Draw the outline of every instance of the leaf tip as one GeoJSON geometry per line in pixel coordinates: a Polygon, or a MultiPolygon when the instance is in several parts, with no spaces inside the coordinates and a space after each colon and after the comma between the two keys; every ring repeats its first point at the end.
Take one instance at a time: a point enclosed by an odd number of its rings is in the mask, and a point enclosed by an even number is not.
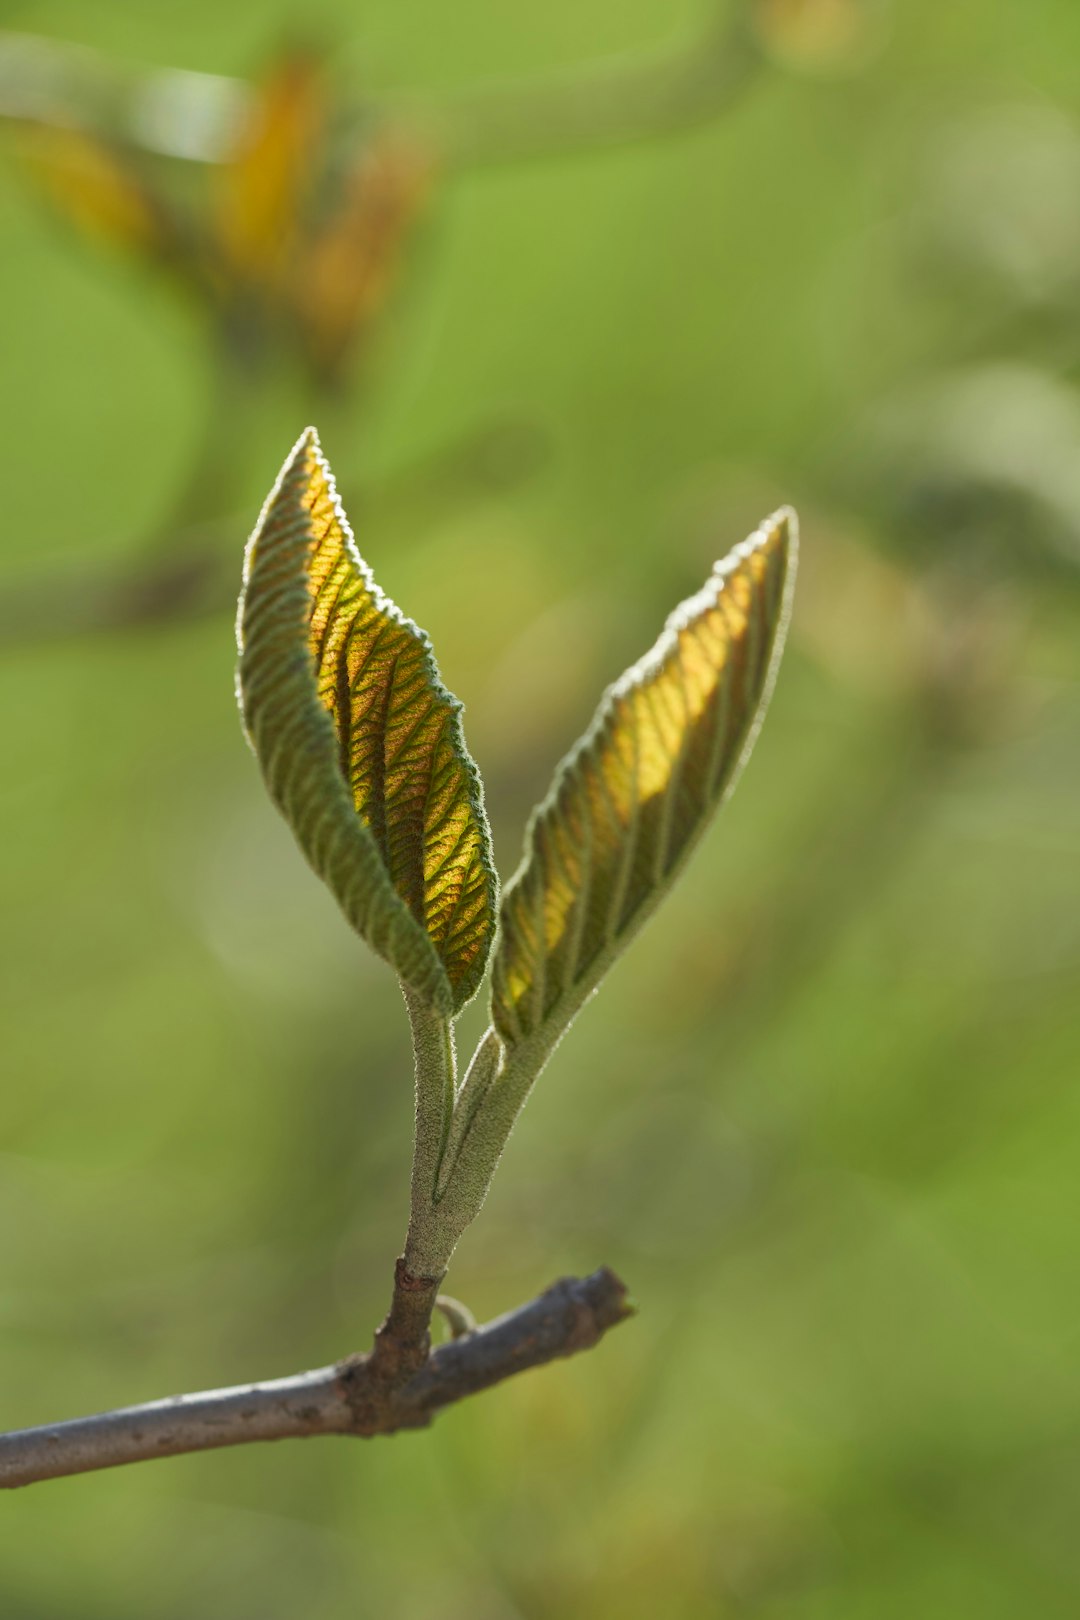
{"type": "Polygon", "coordinates": [[[768,612],[772,645],[771,667],[764,684],[761,706],[763,710],[771,692],[791,616],[799,547],[799,522],[795,508],[785,504],[765,518],[747,539],[734,547],[714,565],[713,579],[723,582],[747,569],[751,575],[771,577],[773,584],[771,593],[772,607],[768,612]]]}
{"type": "Polygon", "coordinates": [[[773,545],[781,555],[783,571],[783,586],[775,633],[775,646],[774,665],[778,663],[786,637],[788,624],[791,616],[800,542],[800,529],[798,515],[794,507],[785,504],[764,520],[758,532],[764,536],[763,545],[773,545]]]}
{"type": "Polygon", "coordinates": [[[797,513],[794,507],[784,504],[763,521],[757,532],[764,537],[766,544],[771,540],[788,551],[790,556],[797,554],[799,539],[799,522],[797,513]]]}
{"type": "Polygon", "coordinates": [[[281,485],[293,474],[300,470],[306,471],[313,462],[321,468],[326,468],[327,464],[322,449],[318,432],[314,425],[309,424],[302,431],[286,458],[276,487],[280,489],[281,485]]]}
{"type": "Polygon", "coordinates": [[[797,555],[799,530],[797,513],[793,507],[786,505],[779,508],[763,520],[747,539],[735,546],[714,565],[713,574],[721,576],[732,571],[755,555],[763,553],[780,556],[789,568],[797,555]]]}

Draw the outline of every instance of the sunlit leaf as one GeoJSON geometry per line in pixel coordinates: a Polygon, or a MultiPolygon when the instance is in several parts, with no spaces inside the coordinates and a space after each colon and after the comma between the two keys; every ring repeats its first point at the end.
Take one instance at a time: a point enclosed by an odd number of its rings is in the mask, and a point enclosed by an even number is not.
{"type": "Polygon", "coordinates": [[[442,686],[428,640],[379,590],[358,553],[313,429],[307,431],[289,457],[249,544],[240,612],[240,695],[247,729],[268,786],[310,862],[330,887],[350,922],[414,989],[443,1012],[455,1011],[472,996],[484,972],[494,921],[495,881],[479,776],[464,746],[459,704],[442,686]]]}
{"type": "Polygon", "coordinates": [[[534,1039],[548,1047],[559,1035],[668,887],[747,756],[781,650],[795,551],[795,514],[782,510],[718,564],[703,589],[674,611],[656,645],[607,692],[588,732],[558,769],[551,792],[530,823],[524,862],[504,893],[493,976],[492,1017],[500,1037],[511,1049],[534,1039]]]}

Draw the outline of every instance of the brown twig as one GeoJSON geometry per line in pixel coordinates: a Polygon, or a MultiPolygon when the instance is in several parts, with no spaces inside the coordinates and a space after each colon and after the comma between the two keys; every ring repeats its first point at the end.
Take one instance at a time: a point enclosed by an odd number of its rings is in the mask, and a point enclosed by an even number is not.
{"type": "Polygon", "coordinates": [[[561,1279],[528,1304],[480,1328],[428,1350],[427,1333],[437,1285],[433,1279],[409,1278],[398,1263],[393,1304],[372,1351],[321,1369],[273,1381],[180,1396],[84,1418],[0,1435],[0,1489],[134,1462],[254,1442],[332,1434],[366,1437],[427,1426],[440,1410],[520,1372],[591,1347],[610,1329],[633,1313],[623,1283],[609,1270],[603,1268],[584,1279],[561,1279]]]}

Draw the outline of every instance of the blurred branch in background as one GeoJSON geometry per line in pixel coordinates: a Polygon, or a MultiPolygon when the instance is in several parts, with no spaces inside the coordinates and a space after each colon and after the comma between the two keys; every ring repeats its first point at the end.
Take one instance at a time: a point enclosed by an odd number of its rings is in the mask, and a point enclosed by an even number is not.
{"type": "MultiPolygon", "coordinates": [[[[270,376],[300,372],[310,416],[323,415],[351,390],[409,257],[436,175],[493,163],[576,153],[685,130],[719,115],[749,83],[764,57],[750,9],[740,2],[680,51],[605,65],[520,88],[493,89],[434,108],[392,97],[349,102],[335,95],[323,56],[297,50],[281,56],[258,86],[207,74],[165,70],[139,73],[80,47],[19,34],[0,35],[0,116],[18,128],[18,149],[39,194],[80,234],[112,248],[173,285],[203,315],[212,374],[199,452],[176,502],[142,560],[84,574],[75,587],[49,577],[20,584],[0,599],[0,645],[197,615],[228,606],[235,569],[217,555],[218,536],[230,552],[237,530],[225,516],[238,501],[237,476],[249,425],[270,376]],[[162,158],[193,161],[207,171],[200,196],[181,186],[162,158]]],[[[503,456],[505,437],[497,427],[490,443],[448,448],[439,477],[454,494],[487,481],[491,446],[514,478],[532,469],[534,454],[503,456]]]]}
{"type": "Polygon", "coordinates": [[[246,118],[254,91],[240,80],[209,74],[170,69],[140,70],[117,62],[92,49],[44,37],[8,32],[0,34],[0,117],[13,123],[92,130],[100,137],[168,156],[199,162],[223,162],[246,118]]]}
{"type": "Polygon", "coordinates": [[[752,8],[740,2],[712,21],[683,50],[589,67],[551,80],[478,92],[435,110],[432,125],[449,167],[459,169],[579,154],[683,133],[722,116],[754,79],[766,60],[761,41],[752,21],[752,8]]]}
{"type": "MultiPolygon", "coordinates": [[[[147,543],[145,554],[112,566],[93,563],[67,566],[63,590],[56,588],[53,575],[33,576],[0,592],[0,649],[11,649],[73,635],[167,625],[234,610],[239,582],[238,539],[250,527],[250,513],[235,512],[210,520],[171,527],[147,543]]],[[[537,424],[510,418],[485,424],[372,486],[347,493],[350,509],[378,525],[407,521],[419,528],[448,517],[459,506],[513,487],[532,476],[550,453],[546,436],[537,424]]]]}
{"type": "MultiPolygon", "coordinates": [[[[337,139],[343,148],[365,144],[372,122],[398,122],[423,129],[451,168],[578,153],[681,131],[720,115],[764,61],[762,38],[753,18],[757,7],[738,0],[707,21],[699,35],[681,49],[583,67],[569,74],[522,85],[492,87],[435,104],[404,96],[363,97],[343,110],[337,139]]],[[[139,70],[81,46],[10,32],[0,36],[0,118],[19,123],[92,131],[101,138],[164,156],[208,164],[227,163],[260,95],[256,87],[236,78],[173,69],[139,70]]]]}
{"type": "Polygon", "coordinates": [[[233,395],[220,415],[227,421],[240,386],[286,365],[298,365],[314,395],[331,395],[344,384],[346,366],[381,314],[429,189],[433,160],[426,146],[383,118],[339,151],[333,136],[339,110],[323,55],[292,50],[275,61],[256,89],[242,100],[227,148],[205,171],[194,195],[143,144],[79,122],[49,123],[30,118],[17,147],[38,193],[78,232],[165,277],[204,316],[217,370],[233,380],[233,395]]]}

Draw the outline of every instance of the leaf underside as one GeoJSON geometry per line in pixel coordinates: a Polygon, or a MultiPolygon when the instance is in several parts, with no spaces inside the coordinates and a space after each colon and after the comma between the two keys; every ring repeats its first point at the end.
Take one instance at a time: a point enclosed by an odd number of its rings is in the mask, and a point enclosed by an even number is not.
{"type": "Polygon", "coordinates": [[[314,868],[327,883],[353,926],[432,1007],[449,1014],[468,1002],[483,977],[493,932],[496,884],[479,775],[464,745],[459,703],[443,688],[428,639],[379,590],[357,551],[314,431],[308,430],[291,453],[249,544],[238,630],[240,645],[239,691],[247,730],[269,789],[314,868]]]}
{"type": "Polygon", "coordinates": [[[780,511],[718,564],[703,589],[675,610],[654,647],[607,691],[588,732],[557,770],[551,791],[529,824],[524,861],[504,892],[493,974],[491,1020],[510,1049],[538,1037],[545,1047],[557,1038],[665,891],[731,785],[751,746],[780,654],[796,545],[794,513],[780,511]]]}

